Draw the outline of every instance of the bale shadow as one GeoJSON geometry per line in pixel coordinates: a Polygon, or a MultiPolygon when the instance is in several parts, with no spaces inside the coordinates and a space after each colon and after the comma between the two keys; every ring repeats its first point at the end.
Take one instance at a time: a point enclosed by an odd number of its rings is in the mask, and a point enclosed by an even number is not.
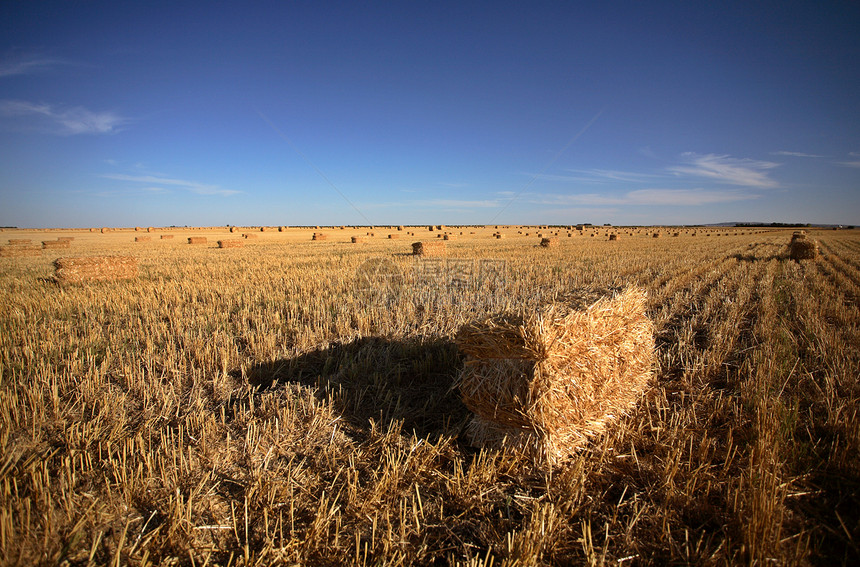
{"type": "MultiPolygon", "coordinates": [[[[295,357],[268,362],[245,368],[244,377],[258,392],[288,383],[298,384],[312,389],[319,400],[331,402],[338,414],[358,432],[366,431],[370,419],[385,427],[396,421],[402,422],[404,432],[413,432],[418,436],[433,441],[444,435],[456,435],[471,415],[452,386],[463,364],[463,358],[453,340],[438,338],[421,338],[394,340],[373,337],[358,339],[348,343],[335,343],[295,357]]],[[[242,370],[230,372],[234,378],[243,378],[242,370]]]]}

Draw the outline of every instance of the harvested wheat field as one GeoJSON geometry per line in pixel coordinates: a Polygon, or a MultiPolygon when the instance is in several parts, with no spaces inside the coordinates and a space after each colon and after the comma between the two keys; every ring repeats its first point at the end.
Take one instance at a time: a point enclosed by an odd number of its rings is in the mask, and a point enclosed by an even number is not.
{"type": "MultiPolygon", "coordinates": [[[[540,252],[532,235],[556,229],[518,226],[465,227],[440,257],[414,256],[403,241],[375,237],[356,247],[345,234],[322,241],[319,227],[274,229],[236,254],[184,243],[191,237],[224,242],[239,236],[225,227],[170,228],[177,242],[135,245],[131,229],[72,231],[76,259],[56,258],[66,251],[39,250],[36,256],[0,257],[0,565],[808,565],[857,564],[860,526],[860,231],[809,229],[803,240],[817,242],[818,255],[799,262],[790,259],[791,230],[767,229],[753,234],[720,228],[721,238],[654,238],[655,228],[626,231],[624,239],[572,238],[550,252],[540,252]]],[[[41,242],[46,233],[11,229],[4,237],[41,242]]],[[[445,247],[446,241],[433,239],[422,246],[445,247]]],[[[427,225],[403,230],[428,235],[427,225]]]]}

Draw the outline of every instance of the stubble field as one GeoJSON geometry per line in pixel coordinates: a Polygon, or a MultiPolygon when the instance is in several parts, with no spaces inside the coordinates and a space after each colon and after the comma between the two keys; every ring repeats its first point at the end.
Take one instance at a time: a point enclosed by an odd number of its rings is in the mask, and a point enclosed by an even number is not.
{"type": "Polygon", "coordinates": [[[497,227],[453,228],[442,260],[414,258],[410,243],[439,238],[425,227],[372,229],[320,229],[329,239],[311,242],[312,229],[258,232],[240,248],[217,249],[215,240],[240,238],[224,229],[157,229],[149,242],[133,242],[143,232],[2,232],[0,239],[74,237],[69,249],[44,249],[39,256],[0,259],[0,561],[6,565],[294,565],[473,565],[856,564],[860,557],[860,232],[810,231],[822,250],[817,260],[788,260],[789,230],[664,229],[656,239],[652,229],[560,231],[558,247],[541,248],[538,228],[497,227]],[[547,469],[512,451],[479,450],[468,445],[461,434],[470,414],[451,387],[464,362],[453,340],[459,326],[501,312],[527,310],[586,291],[632,286],[645,288],[657,337],[657,369],[644,399],[561,467],[547,469]],[[50,280],[54,258],[99,254],[131,255],[138,259],[141,275],[132,280],[60,286],[50,280]],[[207,244],[187,244],[188,236],[207,237],[207,244]]]}

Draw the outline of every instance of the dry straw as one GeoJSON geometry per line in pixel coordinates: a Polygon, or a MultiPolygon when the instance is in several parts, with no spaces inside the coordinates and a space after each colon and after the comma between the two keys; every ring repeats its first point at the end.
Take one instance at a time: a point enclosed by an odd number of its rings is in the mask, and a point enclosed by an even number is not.
{"type": "Polygon", "coordinates": [[[137,236],[139,237],[135,237],[135,242],[149,242],[151,241],[151,237],[149,236],[137,236]]]}
{"type": "Polygon", "coordinates": [[[164,234],[160,236],[160,239],[164,240],[167,239],[173,239],[174,237],[174,235],[170,234],[164,234]]]}
{"type": "Polygon", "coordinates": [[[18,245],[0,246],[0,257],[17,257],[40,256],[42,249],[39,245],[19,244],[18,245]]]}
{"type": "Polygon", "coordinates": [[[797,261],[804,260],[815,259],[818,255],[818,247],[816,241],[811,239],[807,239],[805,235],[801,235],[798,239],[793,237],[789,247],[790,258],[797,261]]]}
{"type": "Polygon", "coordinates": [[[50,240],[46,241],[42,241],[42,249],[66,249],[70,248],[70,242],[63,240],[50,240]]]}
{"type": "Polygon", "coordinates": [[[259,235],[255,233],[244,233],[242,236],[246,239],[255,239],[259,238],[259,235]]]}
{"type": "Polygon", "coordinates": [[[314,232],[312,236],[312,240],[317,241],[325,240],[327,239],[327,235],[323,233],[318,233],[314,232]]]}
{"type": "Polygon", "coordinates": [[[66,241],[70,242],[74,241],[75,238],[73,237],[63,236],[65,237],[58,237],[57,240],[60,241],[66,241]]]}
{"type": "Polygon", "coordinates": [[[362,243],[366,242],[366,238],[361,236],[352,236],[351,239],[351,243],[362,243]]]}
{"type": "Polygon", "coordinates": [[[219,248],[240,248],[244,246],[244,241],[240,240],[220,240],[217,242],[219,248]]]}
{"type": "Polygon", "coordinates": [[[394,233],[391,234],[388,234],[388,239],[399,239],[401,235],[394,233]]]}
{"type": "MultiPolygon", "coordinates": [[[[466,432],[473,445],[497,448],[508,446],[521,448],[537,460],[554,464],[571,455],[587,439],[603,430],[607,422],[620,416],[638,400],[650,379],[655,361],[653,325],[646,315],[646,297],[643,291],[631,288],[613,297],[603,297],[584,309],[576,309],[573,304],[553,304],[525,316],[506,316],[461,327],[456,339],[461,351],[467,355],[465,366],[457,382],[465,405],[475,414],[466,432]]],[[[595,295],[587,294],[582,299],[592,300],[595,295]]]]}
{"type": "Polygon", "coordinates": [[[137,260],[133,257],[111,256],[94,256],[90,257],[77,257],[59,258],[54,262],[55,272],[54,278],[57,282],[62,284],[92,281],[126,279],[137,277],[138,273],[138,267],[137,260]]]}
{"type": "Polygon", "coordinates": [[[556,237],[547,237],[541,239],[540,246],[548,248],[555,247],[559,246],[559,239],[556,237]]]}
{"type": "Polygon", "coordinates": [[[206,237],[188,237],[188,244],[203,244],[207,243],[207,241],[206,237]]]}
{"type": "Polygon", "coordinates": [[[446,250],[445,241],[423,241],[421,242],[416,242],[412,244],[414,255],[423,256],[440,256],[445,254],[446,250]]]}
{"type": "Polygon", "coordinates": [[[9,239],[8,242],[9,245],[18,246],[28,245],[32,244],[32,240],[30,239],[9,239]]]}
{"type": "Polygon", "coordinates": [[[443,240],[453,240],[455,239],[455,235],[451,234],[446,234],[443,236],[443,240]]]}

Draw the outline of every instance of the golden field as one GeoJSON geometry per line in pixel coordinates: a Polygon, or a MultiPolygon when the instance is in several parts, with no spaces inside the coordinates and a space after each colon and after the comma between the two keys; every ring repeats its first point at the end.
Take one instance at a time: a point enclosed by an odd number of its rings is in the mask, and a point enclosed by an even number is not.
{"type": "Polygon", "coordinates": [[[4,231],[0,240],[74,238],[67,249],[45,249],[35,256],[0,257],[0,562],[4,565],[665,565],[835,565],[860,562],[860,231],[810,230],[822,253],[815,260],[788,260],[789,229],[562,229],[527,227],[448,227],[430,232],[427,227],[266,230],[222,228],[91,231],[4,231]],[[561,466],[547,469],[513,450],[478,450],[461,435],[470,415],[452,386],[464,363],[453,340],[460,326],[503,312],[523,312],[588,291],[643,287],[656,334],[657,368],[642,401],[561,466]],[[134,256],[140,275],[129,280],[60,285],[51,280],[55,258],[92,255],[134,256]],[[412,257],[411,242],[436,240],[451,232],[442,259],[412,257]],[[217,240],[235,240],[252,233],[242,247],[219,249],[217,240]],[[540,240],[558,232],[557,246],[540,247],[540,240]],[[188,237],[205,237],[205,244],[188,244],[188,237]]]}

